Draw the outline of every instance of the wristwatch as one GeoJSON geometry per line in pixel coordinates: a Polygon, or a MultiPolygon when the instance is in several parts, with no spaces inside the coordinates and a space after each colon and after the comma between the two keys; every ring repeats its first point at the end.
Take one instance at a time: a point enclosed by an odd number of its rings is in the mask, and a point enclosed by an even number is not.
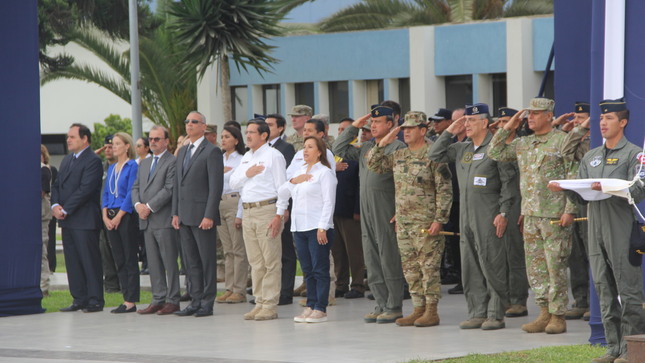
{"type": "Polygon", "coordinates": [[[500,215],[505,218],[506,218],[506,213],[505,212],[501,212],[500,215]]]}

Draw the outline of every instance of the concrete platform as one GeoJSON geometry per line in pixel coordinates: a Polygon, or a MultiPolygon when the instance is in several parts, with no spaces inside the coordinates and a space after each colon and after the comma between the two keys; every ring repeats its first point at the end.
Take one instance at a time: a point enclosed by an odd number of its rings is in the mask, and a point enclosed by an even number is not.
{"type": "MultiPolygon", "coordinates": [[[[403,362],[413,359],[426,359],[431,360],[462,356],[472,353],[491,353],[522,350],[546,346],[586,344],[590,334],[588,323],[581,320],[568,321],[568,332],[560,335],[526,334],[519,327],[537,317],[538,309],[530,302],[528,317],[506,319],[506,328],[498,331],[460,330],[457,324],[466,318],[466,303],[463,295],[447,295],[448,286],[443,286],[444,296],[439,305],[441,325],[429,328],[399,327],[393,324],[365,324],[361,317],[373,309],[374,303],[364,298],[355,300],[337,299],[337,305],[328,308],[329,321],[321,324],[297,324],[291,319],[302,311],[298,304],[278,307],[279,320],[257,322],[243,320],[242,315],[253,307],[249,304],[216,304],[214,316],[204,318],[129,314],[119,315],[110,314],[108,309],[99,313],[52,313],[4,318],[0,319],[0,362],[31,363],[90,362],[373,362],[403,362]]],[[[404,313],[409,313],[412,309],[410,300],[405,300],[404,313]]],[[[143,284],[149,278],[142,275],[143,284]]]]}

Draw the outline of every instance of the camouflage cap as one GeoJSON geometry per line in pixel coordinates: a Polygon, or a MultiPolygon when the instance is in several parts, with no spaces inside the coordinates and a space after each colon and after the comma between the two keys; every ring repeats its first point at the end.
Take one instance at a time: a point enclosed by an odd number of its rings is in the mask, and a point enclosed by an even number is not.
{"type": "Polygon", "coordinates": [[[527,109],[531,111],[544,111],[553,112],[555,103],[554,100],[548,98],[544,98],[538,97],[539,98],[534,98],[531,100],[527,109]]]}
{"type": "Polygon", "coordinates": [[[401,126],[402,128],[413,127],[423,126],[427,126],[426,121],[427,117],[425,113],[420,111],[410,111],[405,114],[404,122],[401,126]]]}
{"type": "Polygon", "coordinates": [[[365,124],[361,129],[364,129],[371,132],[371,122],[369,122],[365,124]]]}
{"type": "Polygon", "coordinates": [[[287,116],[311,116],[313,115],[313,111],[311,107],[306,105],[295,105],[294,107],[293,105],[291,112],[287,114],[289,115],[287,116]]]}
{"type": "Polygon", "coordinates": [[[211,124],[207,124],[206,126],[205,133],[217,133],[217,125],[211,124]]]}
{"type": "Polygon", "coordinates": [[[322,121],[326,126],[329,126],[329,115],[325,114],[317,114],[311,117],[314,119],[317,119],[322,121]]]}

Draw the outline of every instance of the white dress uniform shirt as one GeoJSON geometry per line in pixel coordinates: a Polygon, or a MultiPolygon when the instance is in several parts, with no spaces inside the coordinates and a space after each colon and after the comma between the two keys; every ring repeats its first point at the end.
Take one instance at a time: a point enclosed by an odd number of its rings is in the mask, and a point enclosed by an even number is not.
{"type": "MultiPolygon", "coordinates": [[[[295,154],[293,159],[286,172],[287,176],[287,181],[301,174],[300,170],[302,166],[306,164],[304,160],[304,150],[302,149],[295,154]]],[[[326,149],[326,155],[331,167],[331,170],[336,171],[336,164],[334,154],[328,149],[326,149]]]]}
{"type": "Polygon", "coordinates": [[[336,198],[336,193],[337,179],[334,171],[319,162],[312,166],[311,170],[307,173],[307,165],[301,166],[300,170],[296,170],[297,175],[309,174],[313,177],[308,181],[297,184],[293,184],[288,180],[280,187],[279,192],[280,197],[288,199],[290,196],[293,200],[293,207],[291,213],[291,232],[301,232],[316,229],[328,229],[333,228],[333,217],[336,198]]]}
{"type": "MultiPolygon", "coordinates": [[[[234,171],[240,164],[242,160],[243,156],[236,151],[234,151],[227,157],[226,153],[223,154],[223,162],[224,168],[229,167],[232,169],[224,173],[223,190],[222,195],[225,195],[233,193],[239,193],[239,189],[234,189],[230,187],[230,178],[234,171]]],[[[236,214],[236,218],[242,218],[243,210],[241,197],[239,200],[237,213],[236,214]]]]}
{"type": "Polygon", "coordinates": [[[263,201],[277,198],[278,200],[276,204],[277,210],[276,214],[283,215],[288,206],[288,199],[278,198],[278,189],[286,180],[286,162],[282,154],[276,149],[271,147],[266,143],[255,151],[250,150],[243,156],[240,164],[234,171],[229,180],[229,187],[240,190],[242,203],[250,203],[263,201]],[[246,173],[249,168],[255,165],[263,165],[265,168],[261,173],[251,178],[246,177],[246,173]]]}

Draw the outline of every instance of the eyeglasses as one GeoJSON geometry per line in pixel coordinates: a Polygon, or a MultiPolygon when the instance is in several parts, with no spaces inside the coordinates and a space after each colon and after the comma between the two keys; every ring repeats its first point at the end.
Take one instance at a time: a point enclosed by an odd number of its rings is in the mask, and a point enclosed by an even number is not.
{"type": "Polygon", "coordinates": [[[159,141],[167,139],[165,137],[161,138],[163,137],[155,137],[153,138],[149,138],[149,141],[155,142],[159,142],[159,141]]]}
{"type": "Polygon", "coordinates": [[[191,124],[196,124],[201,123],[201,121],[194,119],[188,119],[184,120],[184,123],[186,124],[193,123],[191,124]]]}

